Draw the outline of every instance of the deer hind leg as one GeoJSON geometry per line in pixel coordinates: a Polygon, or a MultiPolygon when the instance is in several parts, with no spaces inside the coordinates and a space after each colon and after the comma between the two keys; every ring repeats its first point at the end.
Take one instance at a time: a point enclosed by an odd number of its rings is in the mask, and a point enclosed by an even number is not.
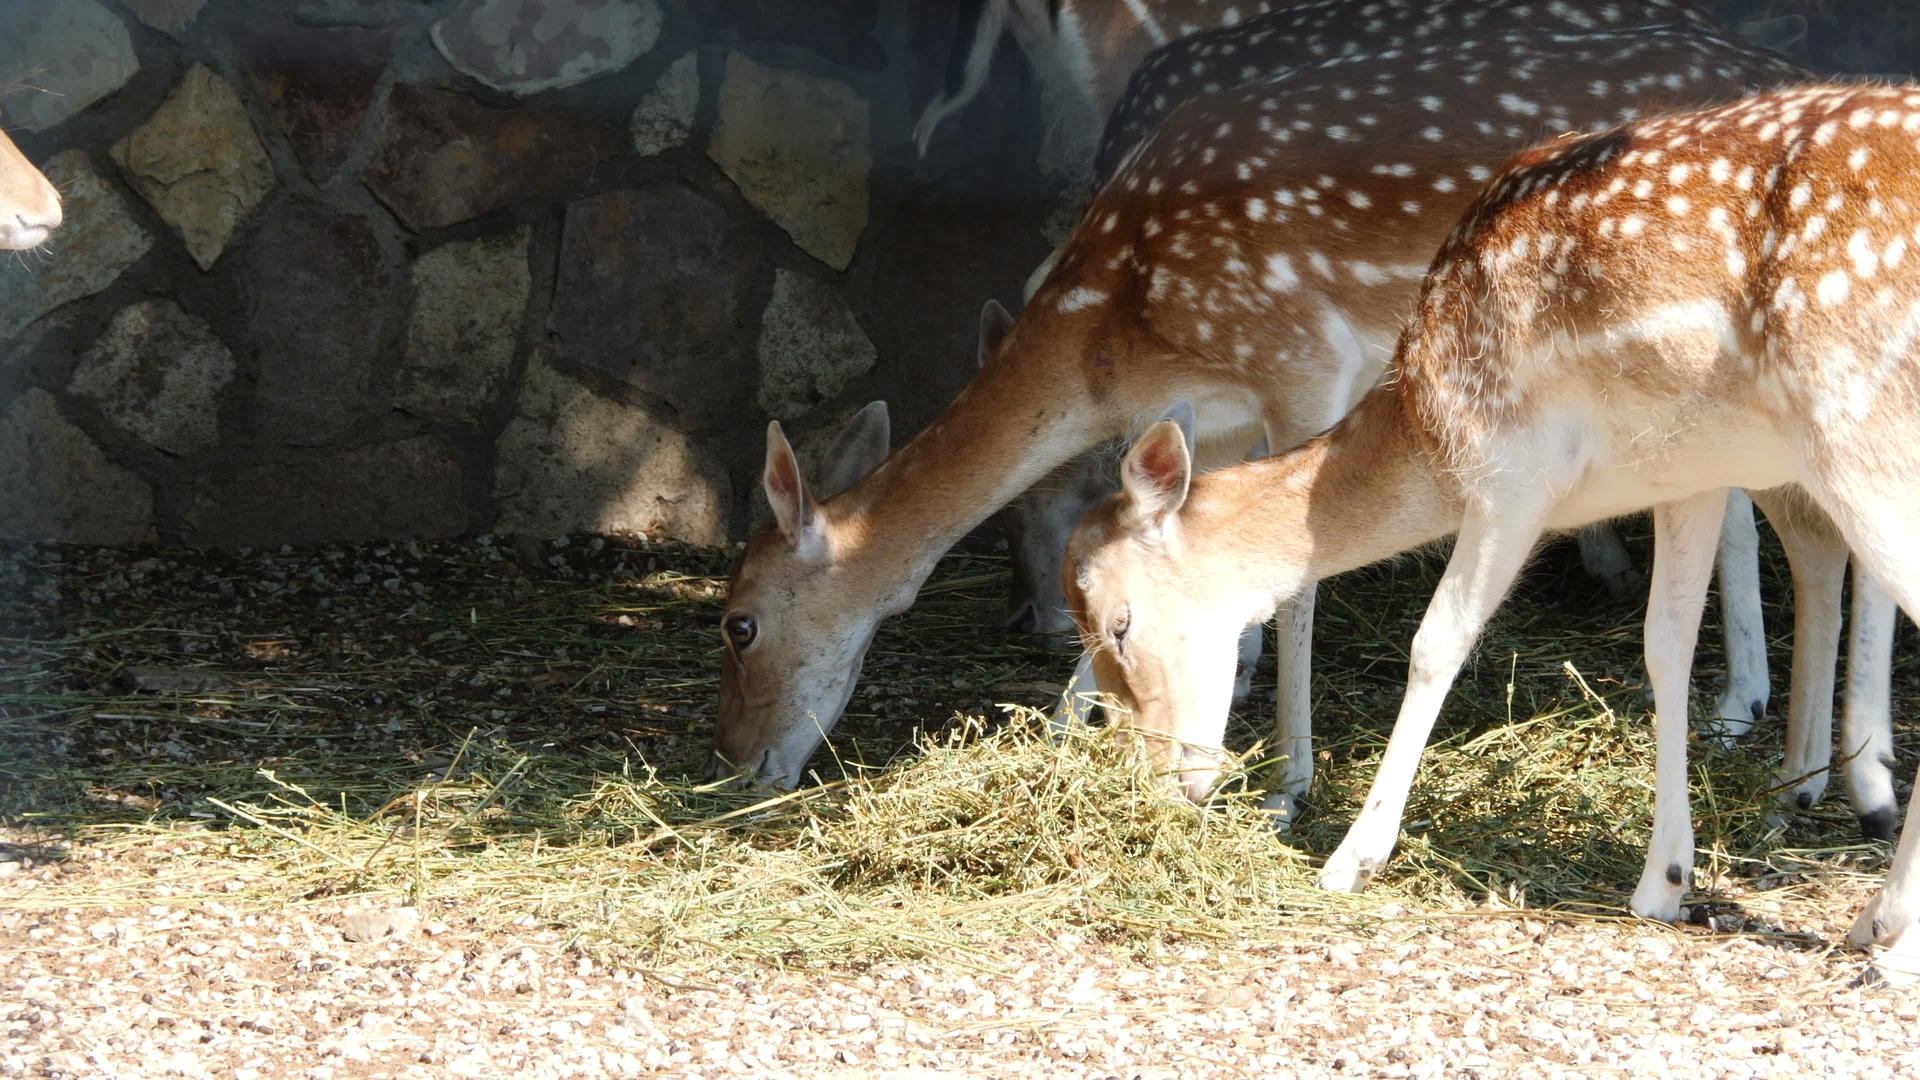
{"type": "Polygon", "coordinates": [[[1688,798],[1687,741],[1688,723],[1688,687],[1700,621],[1726,503],[1726,489],[1715,489],[1654,508],[1655,552],[1644,635],[1645,662],[1655,698],[1656,778],[1654,823],[1643,873],[1628,905],[1636,915],[1670,921],[1679,917],[1680,903],[1691,881],[1694,841],[1688,798]]]}
{"type": "MultiPolygon", "coordinates": [[[[1920,533],[1920,492],[1911,489],[1920,464],[1898,439],[1880,439],[1872,449],[1857,446],[1819,447],[1833,457],[1872,461],[1876,466],[1867,476],[1834,469],[1809,481],[1808,485],[1839,526],[1861,570],[1875,580],[1910,619],[1920,612],[1920,566],[1911,562],[1911,543],[1920,533]]],[[[1875,969],[1888,980],[1920,981],[1920,823],[1913,808],[1917,800],[1910,803],[1894,861],[1880,892],[1867,904],[1849,933],[1848,942],[1875,950],[1875,969]]]]}
{"type": "Polygon", "coordinates": [[[1278,689],[1275,705],[1275,723],[1268,752],[1274,756],[1263,805],[1276,829],[1287,829],[1298,814],[1299,802],[1308,794],[1312,779],[1311,646],[1313,621],[1317,588],[1310,585],[1301,595],[1278,609],[1276,620],[1276,656],[1278,689]]]}
{"type": "Polygon", "coordinates": [[[1754,495],[1780,539],[1792,571],[1794,612],[1793,655],[1785,750],[1780,776],[1779,800],[1788,807],[1809,809],[1821,799],[1829,780],[1833,737],[1833,694],[1842,622],[1842,597],[1848,553],[1845,543],[1821,510],[1808,504],[1797,487],[1758,493],[1754,495]]]}
{"type": "Polygon", "coordinates": [[[1860,822],[1863,834],[1870,839],[1893,839],[1898,804],[1892,786],[1893,751],[1889,696],[1892,643],[1897,613],[1893,598],[1856,560],[1854,568],[1852,606],[1842,727],[1842,753],[1849,801],[1860,822]]]}
{"type": "Polygon", "coordinates": [[[1737,489],[1730,490],[1719,541],[1718,580],[1728,684],[1718,699],[1716,731],[1723,743],[1746,733],[1765,715],[1770,696],[1767,647],[1761,601],[1758,561],[1759,540],[1753,517],[1753,504],[1747,492],[1737,489]]]}
{"type": "Polygon", "coordinates": [[[1407,689],[1392,732],[1362,810],[1340,845],[1324,866],[1318,882],[1324,889],[1358,892],[1385,863],[1395,844],[1412,781],[1443,700],[1482,629],[1524,564],[1544,524],[1548,508],[1544,499],[1526,488],[1499,498],[1470,499],[1453,553],[1413,640],[1407,689]]]}

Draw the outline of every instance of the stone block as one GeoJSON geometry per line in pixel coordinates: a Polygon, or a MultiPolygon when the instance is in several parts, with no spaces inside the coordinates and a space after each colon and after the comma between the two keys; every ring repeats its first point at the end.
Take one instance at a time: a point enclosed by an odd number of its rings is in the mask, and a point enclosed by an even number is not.
{"type": "Polygon", "coordinates": [[[452,225],[538,194],[569,179],[620,149],[620,137],[615,131],[567,110],[487,107],[461,94],[400,84],[391,91],[380,147],[363,175],[369,188],[415,231],[452,225]]]}
{"type": "Polygon", "coordinates": [[[574,202],[567,210],[553,304],[547,323],[565,362],[594,368],[664,401],[693,429],[707,424],[732,401],[733,388],[750,385],[751,363],[740,326],[751,319],[745,302],[760,256],[759,244],[732,222],[721,206],[677,184],[663,184],[611,192],[574,202]]]}
{"type": "Polygon", "coordinates": [[[760,368],[758,402],[762,410],[781,420],[792,420],[839,393],[854,378],[872,368],[878,353],[835,287],[806,275],[782,269],[777,271],[772,296],[763,315],[758,345],[760,368]]]}
{"type": "Polygon", "coordinates": [[[446,244],[420,257],[413,266],[413,305],[396,392],[396,405],[412,414],[438,422],[479,425],[490,412],[509,373],[527,304],[530,276],[527,260],[529,230],[523,226],[501,235],[446,244]]]}
{"type": "Polygon", "coordinates": [[[217,414],[221,396],[233,377],[236,366],[229,350],[208,325],[167,299],[141,301],[119,311],[95,343],[80,359],[67,389],[97,405],[112,423],[158,449],[179,457],[211,448],[218,440],[217,414]]]}
{"type": "Polygon", "coordinates": [[[58,257],[39,261],[28,273],[12,267],[13,272],[0,273],[0,342],[13,336],[28,324],[70,301],[102,291],[150,249],[154,240],[137,224],[124,200],[114,188],[93,171],[84,150],[63,151],[43,164],[43,171],[62,193],[64,223],[56,236],[58,257]]]}
{"type": "Polygon", "coordinates": [[[275,179],[270,162],[253,129],[236,89],[202,65],[195,64],[147,121],[112,147],[112,156],[129,173],[134,187],[165,220],[180,230],[190,255],[203,270],[213,266],[236,227],[274,187],[275,179]]]}
{"type": "Polygon", "coordinates": [[[0,417],[0,536],[7,539],[102,544],[132,544],[153,540],[152,489],[134,473],[111,462],[85,432],[62,416],[52,395],[36,387],[16,398],[0,417]]]}
{"type": "Polygon", "coordinates": [[[685,144],[690,137],[697,113],[700,89],[697,54],[690,52],[674,62],[660,76],[655,87],[637,106],[630,124],[630,130],[636,150],[643,156],[655,156],[685,144]]]}
{"type": "Polygon", "coordinates": [[[339,542],[384,538],[444,538],[470,531],[462,471],[449,448],[431,436],[421,435],[397,441],[344,449],[294,461],[245,462],[227,476],[202,483],[195,492],[188,517],[190,541],[221,546],[257,546],[291,543],[339,542]]]}
{"type": "Polygon", "coordinates": [[[177,39],[182,36],[204,6],[206,0],[119,0],[144,23],[177,39]]]}
{"type": "Polygon", "coordinates": [[[718,118],[706,151],[754,206],[769,216],[803,250],[838,270],[847,268],[867,220],[871,158],[868,105],[847,83],[767,66],[737,52],[729,55],[718,97],[718,118]]]}
{"type": "Polygon", "coordinates": [[[385,29],[309,29],[275,19],[249,21],[243,64],[257,84],[309,176],[321,184],[335,174],[351,152],[394,48],[395,33],[385,29]]]}
{"type": "Polygon", "coordinates": [[[120,89],[139,69],[129,32],[116,15],[95,0],[7,0],[0,15],[6,29],[0,33],[0,76],[29,79],[34,91],[11,94],[5,102],[7,126],[39,131],[54,127],[120,89]]]}
{"type": "Polygon", "coordinates": [[[494,531],[550,536],[580,531],[630,531],[702,544],[720,544],[726,540],[730,486],[724,469],[703,454],[687,436],[659,422],[644,409],[603,398],[582,383],[554,369],[545,356],[535,356],[517,400],[516,412],[497,445],[495,495],[501,512],[494,531]]]}
{"type": "Polygon", "coordinates": [[[661,12],[653,0],[457,0],[430,31],[434,45],[453,67],[493,88],[522,97],[546,90],[569,86],[623,69],[654,46],[660,32],[661,12]]]}

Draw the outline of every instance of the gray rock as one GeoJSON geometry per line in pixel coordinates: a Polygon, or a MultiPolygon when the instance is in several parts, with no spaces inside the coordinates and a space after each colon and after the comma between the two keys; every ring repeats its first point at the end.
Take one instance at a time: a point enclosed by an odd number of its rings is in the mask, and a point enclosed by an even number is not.
{"type": "Polygon", "coordinates": [[[445,17],[433,24],[430,38],[453,67],[489,86],[522,97],[545,90],[573,85],[622,69],[653,47],[660,32],[661,12],[653,0],[456,0],[445,17]]]}
{"type": "Polygon", "coordinates": [[[866,222],[870,166],[868,105],[851,87],[839,81],[768,67],[736,52],[730,53],[718,100],[718,119],[706,150],[752,204],[772,218],[800,248],[838,270],[847,268],[866,222]]]}
{"type": "Polygon", "coordinates": [[[450,449],[432,436],[422,435],[401,440],[347,449],[295,461],[247,462],[229,475],[204,483],[195,491],[189,514],[189,541],[224,546],[251,546],[390,538],[442,538],[467,532],[470,523],[462,472],[450,449]]]}
{"type": "Polygon", "coordinates": [[[276,19],[248,20],[236,35],[244,69],[263,96],[307,172],[317,183],[325,183],[346,161],[353,151],[399,36],[395,30],[349,28],[315,29],[276,19]]]}
{"type": "Polygon", "coordinates": [[[483,106],[465,95],[400,84],[390,92],[380,146],[363,175],[370,189],[412,229],[421,230],[453,224],[544,192],[619,150],[620,133],[569,110],[534,108],[501,109],[483,106]]]}
{"type": "Polygon", "coordinates": [[[805,413],[840,392],[850,380],[872,368],[878,354],[836,288],[811,277],[783,269],[777,271],[772,296],[763,316],[758,345],[760,368],[758,403],[764,411],[784,421],[805,413]]]}
{"type": "Polygon", "coordinates": [[[630,128],[636,150],[643,156],[654,156],[683,145],[688,141],[696,116],[699,97],[699,77],[696,53],[690,52],[669,66],[660,77],[655,87],[638,105],[633,115],[630,128]]]}
{"type": "Polygon", "coordinates": [[[68,390],[95,403],[115,425],[169,454],[184,456],[209,448],[218,441],[217,412],[221,394],[234,377],[234,357],[208,325],[167,299],[136,302],[118,312],[93,347],[80,359],[68,390]]]}
{"type": "Polygon", "coordinates": [[[182,36],[187,27],[191,24],[205,4],[205,0],[119,0],[122,4],[135,14],[141,21],[154,28],[177,38],[182,36]]]}
{"type": "Polygon", "coordinates": [[[302,25],[320,28],[346,27],[367,28],[383,28],[420,12],[432,0],[301,0],[293,5],[292,14],[294,21],[302,25]]]}
{"type": "Polygon", "coordinates": [[[416,415],[438,421],[476,425],[488,414],[509,371],[527,302],[530,280],[527,258],[529,230],[523,226],[502,235],[446,244],[422,256],[413,266],[414,301],[396,393],[396,405],[416,415]]]}
{"type": "Polygon", "coordinates": [[[49,540],[97,544],[129,544],[153,540],[151,488],[135,474],[109,461],[104,453],[82,430],[62,417],[51,394],[34,387],[15,399],[0,417],[0,537],[19,540],[49,540]]]}
{"type": "Polygon", "coordinates": [[[497,445],[495,495],[501,510],[494,531],[549,536],[581,531],[630,531],[704,544],[724,543],[730,492],[725,470],[702,454],[685,435],[660,423],[643,409],[599,397],[585,385],[553,369],[544,354],[531,363],[512,419],[497,445]]]}
{"type": "Polygon", "coordinates": [[[252,421],[261,441],[278,445],[318,445],[337,438],[374,413],[385,414],[388,402],[372,400],[374,366],[387,363],[377,354],[392,296],[391,273],[368,221],[304,202],[282,203],[249,238],[233,277],[246,311],[245,344],[259,359],[252,421]]]}
{"type": "Polygon", "coordinates": [[[83,150],[67,150],[43,163],[43,171],[62,193],[64,224],[56,235],[57,255],[33,266],[31,272],[0,273],[0,341],[7,340],[31,322],[68,302],[103,290],[151,248],[153,240],[136,222],[122,197],[92,169],[83,150]]]}
{"type": "Polygon", "coordinates": [[[659,184],[640,189],[616,191],[577,201],[567,208],[552,309],[547,321],[563,361],[596,369],[666,402],[689,429],[705,426],[732,405],[734,389],[751,385],[752,361],[740,324],[751,321],[746,299],[760,260],[760,245],[716,203],[677,184],[659,184]]]}
{"type": "Polygon", "coordinates": [[[112,147],[113,156],[131,176],[134,187],[166,221],[180,229],[189,252],[202,269],[211,269],[236,227],[273,188],[275,180],[270,161],[252,129],[246,110],[234,88],[203,65],[194,65],[147,122],[112,147]]]}
{"type": "Polygon", "coordinates": [[[5,103],[7,125],[37,132],[55,126],[121,88],[139,69],[129,33],[118,17],[95,0],[8,0],[0,17],[7,29],[0,36],[0,75],[25,80],[27,88],[9,95],[5,103]]]}

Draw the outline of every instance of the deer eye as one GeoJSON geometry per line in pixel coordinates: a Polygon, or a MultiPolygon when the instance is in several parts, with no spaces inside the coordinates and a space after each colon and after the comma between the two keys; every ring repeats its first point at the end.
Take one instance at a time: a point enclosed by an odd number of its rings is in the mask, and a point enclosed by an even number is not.
{"type": "Polygon", "coordinates": [[[757,626],[755,620],[749,615],[736,613],[726,617],[723,624],[725,636],[736,652],[744,651],[753,643],[757,636],[757,626]]]}

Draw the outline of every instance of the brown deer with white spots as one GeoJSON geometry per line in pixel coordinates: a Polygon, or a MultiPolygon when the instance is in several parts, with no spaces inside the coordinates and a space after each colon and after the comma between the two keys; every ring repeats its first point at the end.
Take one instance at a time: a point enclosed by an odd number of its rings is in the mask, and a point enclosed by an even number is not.
{"type": "Polygon", "coordinates": [[[4,132],[0,130],[0,250],[30,250],[44,242],[62,222],[62,209],[58,193],[52,184],[21,152],[4,132]]]}
{"type": "MultiPolygon", "coordinates": [[[[1241,6],[1197,6],[1172,24],[1179,35],[1150,52],[1128,79],[1105,128],[1095,174],[1103,179],[1179,103],[1234,87],[1277,79],[1310,64],[1331,58],[1432,44],[1468,33],[1489,34],[1520,29],[1579,31],[1677,25],[1714,33],[1726,29],[1705,7],[1671,0],[1622,0],[1605,4],[1542,3],[1537,0],[1423,0],[1417,3],[1374,0],[1324,0],[1277,5],[1271,12],[1245,19],[1241,6]],[[1231,24],[1196,31],[1210,17],[1231,24]]],[[[1009,629],[1064,648],[1075,642],[1060,585],[1060,563],[1068,532],[1086,510],[1118,487],[1113,468],[1123,447],[1102,448],[1051,474],[1007,506],[1000,516],[1009,542],[1011,577],[1007,621],[1009,629]]],[[[1730,502],[1721,568],[1728,664],[1727,687],[1720,697],[1718,731],[1728,737],[1743,734],[1765,710],[1770,693],[1757,566],[1759,539],[1743,492],[1730,502]]],[[[1308,710],[1310,618],[1296,605],[1281,618],[1278,697],[1284,709],[1308,710]]],[[[1616,593],[1637,589],[1627,553],[1610,526],[1598,523],[1578,534],[1583,563],[1616,593]]],[[[1525,116],[1503,113],[1437,121],[1429,131],[1443,130],[1449,122],[1470,123],[1482,134],[1502,133],[1519,145],[1533,128],[1525,116]]],[[[1209,468],[1244,460],[1260,433],[1251,431],[1201,444],[1199,465],[1209,468]]],[[[1242,638],[1235,684],[1235,700],[1248,696],[1261,642],[1261,628],[1252,626],[1242,638]]],[[[1136,55],[1123,49],[1106,56],[1095,49],[1086,69],[1110,75],[1136,55]]],[[[1083,667],[1072,682],[1066,701],[1082,700],[1088,678],[1083,667]]],[[[988,327],[1011,321],[991,302],[982,322],[988,327]]],[[[1029,281],[1029,295],[1053,266],[1051,257],[1029,281]]],[[[1775,29],[1771,22],[1743,27],[1742,34],[1775,29]]],[[[1121,39],[1111,32],[1100,39],[1111,44],[1121,39]]]]}
{"type": "MultiPolygon", "coordinates": [[[[1804,77],[1792,64],[1724,38],[1676,28],[1586,35],[1517,32],[1322,61],[1283,78],[1183,105],[1102,190],[1050,276],[970,384],[938,418],[882,465],[874,452],[832,470],[861,478],[831,500],[814,499],[777,424],[770,426],[763,485],[777,525],[752,539],[731,581],[714,766],[774,785],[798,784],[809,756],[842,713],[879,620],[905,609],[941,554],[982,519],[1056,467],[1101,440],[1140,429],[1180,398],[1194,402],[1203,439],[1251,429],[1289,448],[1332,425],[1376,380],[1433,252],[1474,192],[1516,148],[1536,139],[1804,77]],[[1490,116],[1502,121],[1487,131],[1463,119],[1490,116]]],[[[1274,809],[1284,815],[1311,780],[1308,711],[1282,707],[1275,750],[1285,758],[1272,786],[1274,809]]]]}
{"type": "MultiPolygon", "coordinates": [[[[1655,821],[1646,865],[1629,907],[1645,917],[1677,918],[1694,862],[1685,759],[1688,674],[1727,488],[1808,499],[1810,514],[1831,519],[1860,563],[1911,616],[1920,608],[1920,362],[1920,88],[1811,85],[1559,140],[1515,157],[1471,205],[1439,250],[1396,348],[1391,375],[1323,438],[1262,462],[1192,476],[1184,434],[1171,422],[1150,428],[1123,463],[1123,493],[1085,520],[1069,546],[1069,594],[1106,689],[1133,709],[1133,724],[1179,741],[1218,730],[1220,630],[1259,617],[1312,582],[1455,533],[1453,555],[1412,643],[1407,693],[1360,816],[1321,874],[1327,888],[1358,890],[1390,856],[1418,760],[1448,687],[1541,533],[1651,506],[1657,540],[1644,642],[1657,728],[1655,821]]],[[[1920,972],[1920,835],[1911,812],[1887,885],[1854,927],[1853,941],[1884,948],[1883,966],[1920,972]]]]}

